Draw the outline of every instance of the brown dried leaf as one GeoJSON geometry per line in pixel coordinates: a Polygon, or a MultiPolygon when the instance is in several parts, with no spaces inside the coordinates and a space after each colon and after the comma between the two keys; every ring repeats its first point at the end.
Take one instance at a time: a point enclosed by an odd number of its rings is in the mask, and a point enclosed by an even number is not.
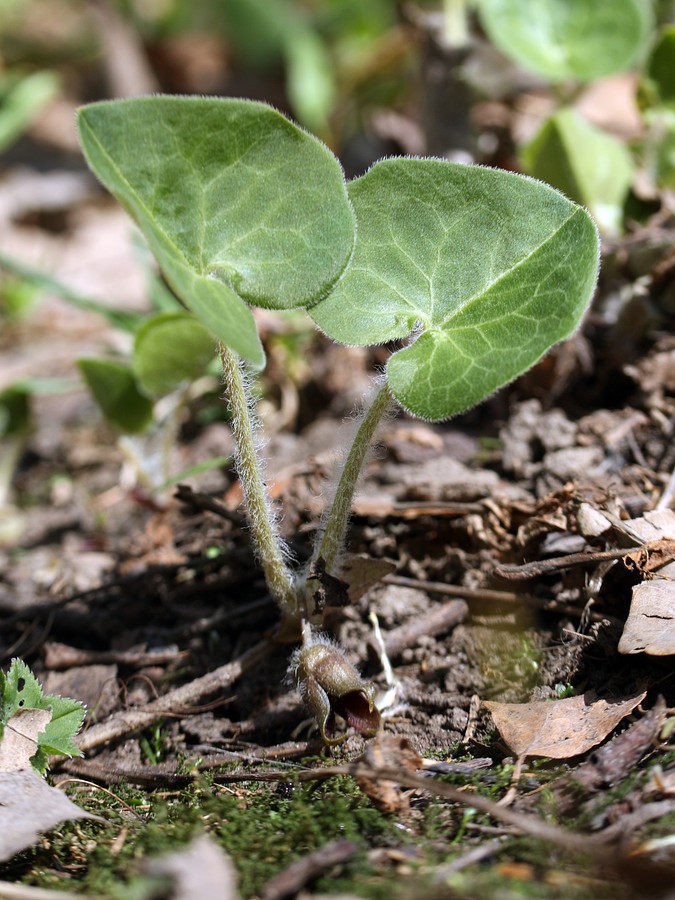
{"type": "Polygon", "coordinates": [[[70,801],[62,791],[49,785],[37,772],[31,769],[20,771],[0,773],[0,862],[6,861],[38,841],[40,834],[49,830],[63,821],[82,818],[90,818],[101,821],[97,816],[90,815],[70,801]]]}
{"type": "Polygon", "coordinates": [[[619,654],[645,653],[649,655],[662,656],[675,654],[675,581],[659,578],[639,583],[633,587],[630,611],[618,647],[619,654]]]}
{"type": "Polygon", "coordinates": [[[52,714],[51,709],[18,709],[9,719],[5,725],[0,744],[0,772],[12,772],[31,768],[30,758],[37,752],[39,735],[43,732],[51,720],[52,714]]]}
{"type": "Polygon", "coordinates": [[[630,556],[635,566],[644,573],[657,571],[658,575],[633,587],[630,610],[618,648],[621,654],[645,653],[649,655],[663,656],[675,654],[675,541],[675,511],[668,509],[649,511],[642,517],[624,523],[633,537],[643,540],[647,544],[630,556]]]}
{"type": "Polygon", "coordinates": [[[555,701],[535,701],[523,704],[483,701],[483,706],[488,709],[503,740],[517,756],[542,756],[557,759],[564,759],[584,753],[602,741],[616,726],[626,716],[644,699],[646,692],[612,702],[597,698],[591,693],[555,701]]]}
{"type": "Polygon", "coordinates": [[[386,575],[390,574],[396,570],[396,563],[386,559],[379,559],[370,557],[366,554],[356,554],[350,556],[346,559],[342,573],[342,577],[348,586],[349,600],[354,603],[367,593],[369,589],[381,581],[386,575]]]}
{"type": "Polygon", "coordinates": [[[186,848],[149,861],[144,864],[144,871],[149,875],[169,876],[173,882],[171,895],[174,900],[200,900],[205,897],[214,900],[238,900],[236,869],[230,859],[211,837],[201,836],[192,841],[186,848]]]}
{"type": "MultiPolygon", "coordinates": [[[[423,761],[406,739],[381,733],[369,744],[363,758],[374,769],[381,767],[395,767],[409,773],[414,773],[422,766],[423,761]]],[[[400,785],[390,780],[370,778],[365,776],[360,776],[355,779],[359,787],[368,797],[377,809],[387,814],[403,815],[409,811],[409,791],[405,791],[400,785]]]]}

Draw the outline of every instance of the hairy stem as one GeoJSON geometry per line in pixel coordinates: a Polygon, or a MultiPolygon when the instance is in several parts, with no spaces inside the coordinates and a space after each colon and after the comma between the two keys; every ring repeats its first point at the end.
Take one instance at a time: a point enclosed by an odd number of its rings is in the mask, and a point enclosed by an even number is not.
{"type": "Polygon", "coordinates": [[[341,472],[336,491],[321,539],[315,547],[310,566],[310,571],[320,558],[325,565],[325,571],[331,574],[343,548],[355,490],[368,451],[377,427],[391,401],[391,395],[388,387],[385,383],[379,390],[361,422],[341,472]]]}
{"type": "Polygon", "coordinates": [[[221,344],[220,355],[232,419],[236,465],[246,504],[252,539],[261,563],[269,591],[284,612],[296,613],[297,604],[292,575],[285,562],[281,542],[276,531],[255,445],[253,424],[251,419],[249,400],[240,361],[233,351],[221,344]]]}

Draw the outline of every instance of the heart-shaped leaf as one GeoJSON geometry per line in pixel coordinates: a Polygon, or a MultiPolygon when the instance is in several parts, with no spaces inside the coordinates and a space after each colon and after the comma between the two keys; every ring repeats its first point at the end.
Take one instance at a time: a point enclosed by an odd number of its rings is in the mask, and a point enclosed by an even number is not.
{"type": "Polygon", "coordinates": [[[137,221],[173,290],[217,337],[256,366],[263,366],[264,355],[248,304],[280,309],[311,305],[319,300],[339,278],[353,250],[354,222],[340,165],[326,147],[267,105],[244,100],[159,96],[92,104],[80,110],[78,119],[82,146],[91,169],[137,221]]]}
{"type": "Polygon", "coordinates": [[[534,138],[522,151],[523,166],[527,172],[561,190],[571,199],[586,206],[592,214],[604,234],[614,235],[620,233],[623,224],[624,204],[633,179],[634,169],[630,153],[622,142],[587,122],[573,109],[567,108],[559,111],[545,121],[534,138]]]}
{"type": "Polygon", "coordinates": [[[391,357],[387,370],[388,385],[399,402],[416,415],[433,420],[445,419],[477,403],[530,367],[554,344],[574,332],[593,293],[598,268],[598,240],[595,226],[586,212],[546,185],[512,173],[433,160],[395,159],[382,161],[348,187],[357,218],[357,242],[352,263],[332,293],[309,313],[326,334],[346,344],[363,345],[400,339],[419,331],[417,339],[391,357]]]}
{"type": "Polygon", "coordinates": [[[214,340],[208,330],[193,316],[187,313],[161,313],[146,321],[137,332],[134,345],[133,370],[140,387],[150,395],[159,396],[170,393],[183,383],[191,381],[202,375],[215,354],[214,340]]]}
{"type": "Polygon", "coordinates": [[[481,22],[490,39],[504,54],[517,63],[554,82],[569,80],[589,81],[624,70],[631,66],[644,46],[652,26],[651,5],[643,0],[551,0],[545,3],[528,0],[479,0],[478,7],[481,22]]]}

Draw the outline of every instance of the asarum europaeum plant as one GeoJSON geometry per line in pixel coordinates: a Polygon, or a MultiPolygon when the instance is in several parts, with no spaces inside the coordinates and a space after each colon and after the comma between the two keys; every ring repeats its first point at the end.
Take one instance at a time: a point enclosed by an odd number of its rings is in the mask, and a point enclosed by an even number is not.
{"type": "Polygon", "coordinates": [[[157,96],[92,104],[79,110],[80,139],[90,168],[137,222],[175,295],[219,341],[236,447],[236,461],[245,496],[252,535],[269,589],[281,608],[287,631],[307,622],[302,650],[292,663],[300,688],[329,741],[334,713],[369,735],[374,726],[372,689],[345,673],[338,662],[339,648],[316,641],[308,627],[322,623],[326,576],[337,576],[356,482],[377,424],[393,400],[417,417],[438,422],[473,406],[532,366],[552,345],[574,333],[592,296],[598,272],[599,244],[596,227],[586,211],[546,185],[513,173],[431,159],[400,158],[380,160],[364,175],[346,184],[340,163],[324,145],[269,106],[247,100],[157,96]],[[244,368],[263,369],[266,360],[251,308],[255,306],[281,310],[303,306],[324,334],[346,345],[374,345],[398,339],[405,345],[390,356],[385,376],[364,416],[344,463],[332,503],[307,568],[293,572],[275,526],[256,453],[244,368]]]}

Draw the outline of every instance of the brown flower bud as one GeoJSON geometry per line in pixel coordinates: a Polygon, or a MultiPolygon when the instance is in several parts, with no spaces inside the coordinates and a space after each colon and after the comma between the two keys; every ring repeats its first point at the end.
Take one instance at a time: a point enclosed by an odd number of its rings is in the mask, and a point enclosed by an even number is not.
{"type": "Polygon", "coordinates": [[[336,744],[345,738],[347,734],[335,735],[336,716],[340,716],[346,723],[347,727],[352,727],[365,737],[373,737],[380,728],[381,720],[379,711],[375,705],[376,687],[371,683],[365,682],[354,667],[348,662],[340,648],[323,637],[311,636],[300,649],[295,652],[291,660],[290,670],[303,699],[317,722],[322,739],[328,744],[336,744]]]}

